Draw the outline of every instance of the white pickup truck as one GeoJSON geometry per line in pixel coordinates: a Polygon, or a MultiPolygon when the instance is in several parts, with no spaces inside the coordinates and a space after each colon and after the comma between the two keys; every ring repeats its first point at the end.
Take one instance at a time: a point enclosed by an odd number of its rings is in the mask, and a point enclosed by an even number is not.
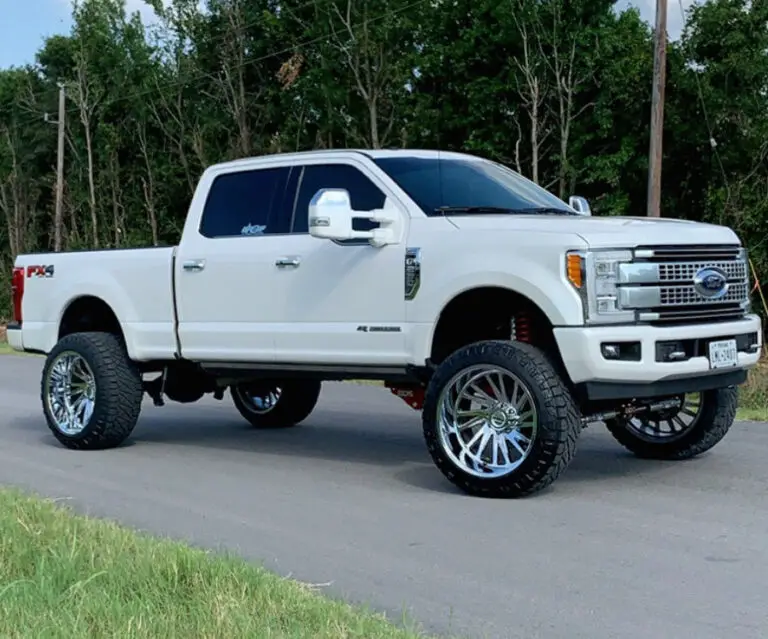
{"type": "Polygon", "coordinates": [[[751,312],[748,262],[738,237],[729,228],[680,220],[591,216],[586,200],[573,196],[568,204],[502,165],[461,153],[404,150],[343,150],[274,155],[219,164],[206,169],[198,183],[178,247],[19,255],[13,270],[14,321],[7,329],[13,349],[46,354],[40,395],[47,425],[62,444],[75,450],[117,447],[135,429],[145,391],[161,406],[164,398],[191,403],[210,393],[220,400],[228,387],[237,410],[256,427],[289,427],[306,420],[315,406],[324,380],[378,379],[422,414],[423,434],[435,465],[452,482],[469,494],[502,497],[528,495],[552,483],[570,465],[581,430],[589,423],[604,422],[620,444],[645,458],[686,459],[712,449],[726,434],[735,419],[739,386],[761,355],[761,319],[751,312]]]}

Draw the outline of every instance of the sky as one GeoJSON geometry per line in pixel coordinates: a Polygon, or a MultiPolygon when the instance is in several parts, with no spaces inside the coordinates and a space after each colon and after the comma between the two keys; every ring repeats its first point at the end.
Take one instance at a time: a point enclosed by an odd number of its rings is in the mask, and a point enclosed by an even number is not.
{"type": "MultiPolygon", "coordinates": [[[[70,0],[0,0],[0,68],[33,62],[35,54],[42,44],[45,37],[57,34],[67,34],[71,28],[70,7],[70,0]]],[[[670,0],[668,15],[668,31],[671,38],[675,39],[679,36],[683,22],[680,10],[679,0],[670,0]]],[[[656,0],[618,0],[617,7],[622,8],[632,5],[639,6],[644,19],[654,22],[656,0]]],[[[142,0],[126,0],[129,10],[139,9],[146,20],[151,20],[153,13],[142,0]]],[[[683,0],[683,5],[687,8],[695,0],[683,0]]]]}

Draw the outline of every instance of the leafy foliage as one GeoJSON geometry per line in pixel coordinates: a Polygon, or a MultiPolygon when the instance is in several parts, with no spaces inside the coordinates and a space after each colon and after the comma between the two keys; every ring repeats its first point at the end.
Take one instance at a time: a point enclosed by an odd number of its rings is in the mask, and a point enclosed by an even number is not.
{"type": "MultiPolygon", "coordinates": [[[[427,147],[464,150],[505,162],[564,198],[575,192],[590,198],[597,215],[645,215],[653,41],[653,32],[635,10],[617,11],[612,0],[227,0],[150,0],[160,20],[149,28],[125,10],[124,0],[79,0],[73,7],[74,28],[68,36],[49,37],[32,65],[0,71],[0,269],[7,274],[16,253],[54,250],[57,84],[64,83],[67,93],[65,184],[61,227],[62,249],[170,244],[177,241],[198,175],[210,163],[249,155],[329,147],[427,147]]],[[[761,273],[768,267],[768,2],[764,0],[707,0],[688,12],[683,37],[669,46],[662,215],[729,224],[741,235],[761,273]]],[[[0,296],[0,317],[8,312],[7,298],[0,296]]]]}

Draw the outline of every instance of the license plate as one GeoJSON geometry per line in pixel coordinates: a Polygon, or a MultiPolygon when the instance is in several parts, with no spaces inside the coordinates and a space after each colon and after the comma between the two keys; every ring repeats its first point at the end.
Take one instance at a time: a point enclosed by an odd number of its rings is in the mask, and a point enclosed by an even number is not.
{"type": "Polygon", "coordinates": [[[711,369],[734,367],[738,365],[738,353],[736,339],[734,339],[709,342],[709,360],[711,369]]]}

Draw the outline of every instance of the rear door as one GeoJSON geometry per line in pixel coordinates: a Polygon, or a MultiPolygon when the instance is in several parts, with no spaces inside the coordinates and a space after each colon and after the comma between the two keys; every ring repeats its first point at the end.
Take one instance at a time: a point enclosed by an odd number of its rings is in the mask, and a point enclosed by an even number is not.
{"type": "Polygon", "coordinates": [[[286,201],[287,188],[296,177],[289,166],[254,168],[221,174],[213,178],[197,229],[186,227],[177,255],[175,275],[179,338],[183,357],[197,360],[244,362],[270,362],[274,360],[276,324],[283,320],[283,308],[278,302],[279,270],[275,265],[275,257],[281,254],[281,246],[290,228],[292,201],[286,201]]]}

